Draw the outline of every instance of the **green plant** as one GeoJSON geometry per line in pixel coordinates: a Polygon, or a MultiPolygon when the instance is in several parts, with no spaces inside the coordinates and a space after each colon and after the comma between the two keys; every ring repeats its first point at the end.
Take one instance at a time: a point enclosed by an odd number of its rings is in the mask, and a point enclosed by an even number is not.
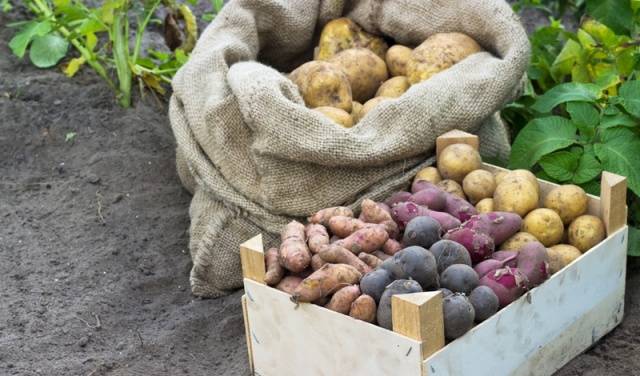
{"type": "Polygon", "coordinates": [[[197,37],[197,27],[195,18],[186,4],[180,4],[173,0],[152,0],[142,1],[120,0],[105,0],[100,6],[92,7],[81,0],[25,0],[24,3],[33,14],[36,19],[16,24],[21,29],[10,42],[10,48],[15,55],[22,58],[28,50],[31,62],[39,68],[55,67],[66,55],[70,45],[80,54],[68,62],[64,69],[65,74],[73,77],[84,64],[90,66],[115,91],[119,103],[124,107],[130,106],[133,83],[138,82],[141,87],[146,87],[160,94],[166,93],[163,84],[170,83],[175,72],[185,63],[197,37]],[[163,5],[168,14],[165,21],[165,39],[171,51],[141,51],[143,36],[152,20],[157,9],[163,5]]]}
{"type": "Polygon", "coordinates": [[[590,193],[599,194],[598,178],[604,169],[627,177],[629,190],[630,255],[640,256],[640,212],[631,208],[640,208],[640,81],[636,80],[640,57],[640,42],[625,34],[619,35],[602,23],[587,18],[575,33],[568,32],[555,20],[550,25],[539,29],[531,37],[533,55],[528,74],[530,79],[523,96],[504,110],[503,115],[516,134],[509,163],[510,168],[528,168],[544,179],[561,183],[573,183],[581,186],[590,193]]]}
{"type": "Polygon", "coordinates": [[[542,11],[553,17],[560,18],[569,13],[575,14],[579,13],[585,7],[585,0],[518,0],[513,2],[512,6],[515,12],[519,12],[526,8],[534,8],[542,11]]]}

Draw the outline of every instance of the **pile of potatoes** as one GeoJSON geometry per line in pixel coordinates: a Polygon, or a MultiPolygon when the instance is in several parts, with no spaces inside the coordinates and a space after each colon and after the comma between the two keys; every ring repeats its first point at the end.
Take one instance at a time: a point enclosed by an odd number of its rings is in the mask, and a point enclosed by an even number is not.
{"type": "Polygon", "coordinates": [[[443,294],[443,311],[446,339],[452,340],[461,336],[476,324],[485,320],[564,267],[605,238],[604,223],[597,217],[586,214],[588,201],[585,192],[577,186],[565,185],[554,188],[541,201],[539,183],[531,172],[523,170],[493,172],[483,169],[480,154],[467,144],[452,144],[443,149],[438,158],[437,167],[428,167],[418,172],[409,190],[392,193],[383,203],[364,198],[357,216],[349,207],[334,207],[321,210],[309,218],[306,225],[293,220],[282,232],[280,248],[270,248],[266,254],[266,283],[290,294],[295,303],[312,303],[392,330],[391,299],[393,295],[440,290],[443,294]]]}
{"type": "Polygon", "coordinates": [[[307,107],[325,115],[339,125],[349,128],[353,126],[382,101],[401,96],[412,85],[428,79],[435,74],[448,68],[470,55],[483,49],[470,37],[461,33],[442,33],[434,34],[414,49],[397,44],[389,48],[384,38],[368,33],[349,18],[340,18],[328,22],[322,30],[313,60],[302,65],[291,72],[288,76],[298,87],[307,107]]]}

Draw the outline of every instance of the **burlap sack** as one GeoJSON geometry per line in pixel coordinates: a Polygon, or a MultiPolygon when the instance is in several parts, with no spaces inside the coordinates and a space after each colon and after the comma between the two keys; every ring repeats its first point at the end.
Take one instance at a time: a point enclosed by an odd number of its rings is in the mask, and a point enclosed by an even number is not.
{"type": "Polygon", "coordinates": [[[435,137],[454,128],[481,134],[482,154],[504,158],[509,152],[507,131],[495,112],[515,96],[528,61],[529,46],[526,34],[507,3],[496,0],[332,0],[232,0],[203,33],[189,61],[178,73],[173,81],[174,93],[170,106],[171,123],[177,142],[178,172],[184,184],[194,195],[191,205],[190,250],[194,265],[191,274],[192,292],[197,296],[216,297],[242,286],[238,244],[262,232],[267,244],[274,243],[282,226],[295,217],[305,217],[324,207],[353,203],[355,209],[363,197],[379,199],[406,185],[420,167],[431,164],[435,137]],[[488,51],[473,55],[451,68],[422,83],[415,85],[399,98],[383,102],[352,129],[338,127],[323,116],[306,108],[296,86],[283,74],[311,57],[319,30],[327,21],[342,16],[350,17],[369,32],[386,35],[405,45],[417,45],[436,32],[460,31],[471,36],[488,51]]]}

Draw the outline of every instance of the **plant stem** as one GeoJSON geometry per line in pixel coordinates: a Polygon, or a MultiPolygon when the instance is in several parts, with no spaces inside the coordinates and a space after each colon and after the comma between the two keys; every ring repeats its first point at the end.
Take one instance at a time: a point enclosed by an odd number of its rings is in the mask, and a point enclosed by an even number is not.
{"type": "Polygon", "coordinates": [[[151,19],[155,11],[159,5],[161,0],[156,0],[152,6],[149,10],[145,18],[142,23],[139,23],[136,32],[136,36],[133,55],[132,58],[132,64],[136,64],[139,54],[141,46],[142,38],[147,26],[151,19]]]}
{"type": "Polygon", "coordinates": [[[121,106],[126,108],[130,106],[131,102],[131,91],[132,73],[129,66],[128,27],[128,18],[126,6],[122,9],[119,9],[114,17],[114,20],[112,28],[114,61],[116,66],[116,70],[119,82],[119,102],[121,106]]]}

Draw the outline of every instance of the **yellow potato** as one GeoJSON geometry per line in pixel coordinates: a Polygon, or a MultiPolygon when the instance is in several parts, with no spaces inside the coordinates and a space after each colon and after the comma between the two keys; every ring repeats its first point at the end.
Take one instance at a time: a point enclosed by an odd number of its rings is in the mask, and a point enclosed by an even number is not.
{"type": "Polygon", "coordinates": [[[437,169],[437,168],[431,166],[422,169],[417,173],[415,179],[414,177],[414,181],[419,180],[427,181],[433,183],[431,184],[436,184],[440,182],[442,179],[437,169]]]}
{"type": "Polygon", "coordinates": [[[386,54],[385,59],[389,71],[392,76],[406,76],[407,64],[410,58],[413,50],[410,48],[399,44],[393,46],[389,48],[386,54]]]}
{"type": "Polygon", "coordinates": [[[472,54],[482,51],[482,48],[473,39],[466,35],[461,33],[439,33],[431,36],[420,45],[414,49],[408,62],[407,67],[407,76],[411,85],[429,79],[434,75],[452,66],[472,54]]]}
{"type": "Polygon", "coordinates": [[[485,198],[481,200],[475,205],[476,210],[480,213],[486,213],[494,211],[494,203],[492,198],[485,198]]]}
{"type": "Polygon", "coordinates": [[[509,174],[509,171],[499,171],[494,174],[493,175],[493,176],[496,181],[496,186],[502,182],[507,174],[509,174]]]}
{"type": "Polygon", "coordinates": [[[358,47],[366,48],[372,51],[382,59],[384,59],[388,47],[384,39],[364,31],[361,27],[351,20],[347,18],[338,18],[327,23],[322,30],[319,40],[318,50],[315,59],[320,60],[326,60],[332,57],[336,54],[346,49],[358,47]]]}
{"type": "Polygon", "coordinates": [[[446,179],[451,179],[461,184],[466,175],[472,171],[481,168],[482,161],[479,152],[468,144],[459,143],[449,145],[440,152],[437,161],[437,167],[442,177],[446,179]]]}
{"type": "Polygon", "coordinates": [[[352,107],[352,94],[348,77],[340,68],[333,64],[326,62],[313,61],[303,64],[292,72],[289,77],[298,87],[307,107],[313,108],[323,106],[335,107],[350,112],[352,107]]]}
{"type": "Polygon", "coordinates": [[[552,275],[556,273],[582,255],[581,254],[580,250],[573,246],[566,244],[558,244],[547,249],[548,261],[549,266],[549,270],[552,275]]]}
{"type": "Polygon", "coordinates": [[[536,242],[539,240],[534,236],[526,232],[518,232],[505,241],[499,248],[499,250],[510,250],[517,251],[524,245],[530,242],[536,242]]]}
{"type": "Polygon", "coordinates": [[[559,243],[562,239],[564,230],[564,226],[560,217],[555,211],[545,208],[540,208],[532,211],[524,218],[522,226],[523,231],[531,234],[539,240],[544,246],[549,247],[559,243]]]}
{"type": "Polygon", "coordinates": [[[579,216],[585,214],[588,208],[588,198],[584,190],[578,186],[569,184],[556,187],[551,190],[544,199],[544,207],[555,210],[560,216],[564,224],[566,225],[570,223],[579,216]]]}
{"type": "Polygon", "coordinates": [[[471,172],[464,177],[462,185],[464,193],[473,205],[483,199],[492,197],[496,186],[495,180],[493,174],[487,170],[478,169],[471,172]]]}
{"type": "Polygon", "coordinates": [[[400,96],[409,89],[410,85],[406,77],[404,76],[396,76],[384,82],[378,89],[375,96],[381,96],[395,98],[400,96]]]}
{"type": "Polygon", "coordinates": [[[322,107],[317,107],[312,110],[316,111],[321,113],[336,123],[346,128],[350,128],[354,125],[352,116],[347,112],[343,110],[334,107],[320,106],[322,107]]]}
{"type": "Polygon", "coordinates": [[[352,106],[351,115],[353,124],[354,124],[358,123],[361,118],[361,113],[363,106],[360,102],[354,101],[352,102],[352,106]]]}
{"type": "Polygon", "coordinates": [[[363,106],[360,112],[360,119],[364,118],[368,112],[369,112],[380,103],[391,98],[383,97],[374,97],[366,102],[363,106]]]}
{"type": "Polygon", "coordinates": [[[515,177],[522,177],[528,180],[533,184],[539,196],[540,194],[540,187],[539,182],[534,174],[530,171],[522,169],[518,169],[508,172],[504,177],[504,179],[509,179],[515,177]]]}
{"type": "Polygon", "coordinates": [[[600,218],[592,215],[583,215],[578,217],[569,225],[568,232],[568,239],[570,244],[579,249],[583,253],[605,239],[606,235],[604,224],[600,218]]]}
{"type": "Polygon", "coordinates": [[[513,177],[508,179],[505,178],[496,188],[494,195],[494,206],[496,211],[504,211],[513,212],[523,217],[532,210],[537,208],[539,198],[536,188],[528,179],[521,177],[513,177]]]}
{"type": "Polygon", "coordinates": [[[331,58],[328,61],[340,67],[348,77],[351,88],[353,100],[363,103],[373,97],[382,83],[387,80],[388,76],[387,68],[383,60],[375,54],[369,50],[364,48],[353,48],[341,51],[331,58]]]}
{"type": "Polygon", "coordinates": [[[446,192],[447,192],[466,200],[463,189],[461,185],[455,181],[450,179],[444,179],[446,180],[442,180],[435,185],[446,192]]]}

